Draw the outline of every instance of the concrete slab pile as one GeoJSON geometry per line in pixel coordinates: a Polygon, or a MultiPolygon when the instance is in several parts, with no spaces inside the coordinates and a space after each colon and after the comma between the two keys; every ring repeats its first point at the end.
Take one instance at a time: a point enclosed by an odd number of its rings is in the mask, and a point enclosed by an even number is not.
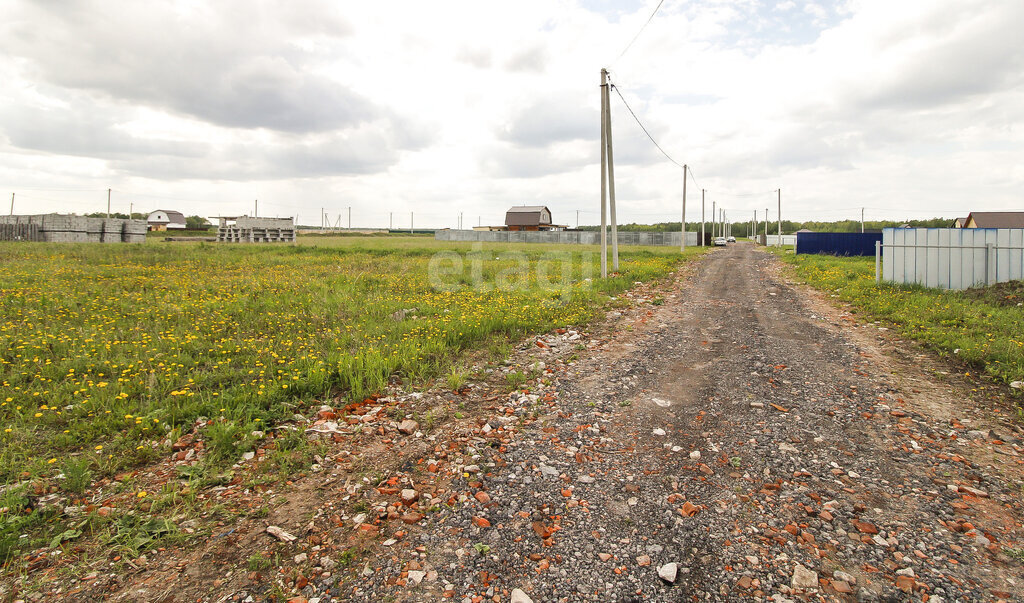
{"type": "Polygon", "coordinates": [[[217,241],[222,242],[296,242],[296,233],[293,218],[262,218],[242,216],[231,218],[222,218],[217,233],[217,241]],[[235,223],[229,224],[229,220],[235,223]]]}
{"type": "Polygon", "coordinates": [[[21,240],[66,243],[106,242],[115,243],[127,242],[134,243],[145,242],[147,223],[142,220],[109,219],[57,214],[0,216],[0,240],[21,240]],[[32,232],[31,238],[23,235],[32,232]]]}

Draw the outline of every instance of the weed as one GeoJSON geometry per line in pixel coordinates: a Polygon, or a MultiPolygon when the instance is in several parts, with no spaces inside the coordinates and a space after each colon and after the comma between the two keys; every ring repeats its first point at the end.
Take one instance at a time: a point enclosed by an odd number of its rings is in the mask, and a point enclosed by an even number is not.
{"type": "Polygon", "coordinates": [[[473,548],[481,555],[487,555],[490,551],[490,546],[486,544],[480,543],[474,543],[473,548]]]}
{"type": "Polygon", "coordinates": [[[460,391],[465,385],[468,378],[468,372],[456,367],[453,367],[446,377],[446,381],[449,388],[453,391],[460,391]]]}
{"type": "Polygon", "coordinates": [[[67,491],[74,494],[82,494],[92,481],[92,473],[89,468],[93,462],[87,457],[69,457],[64,462],[62,466],[62,472],[64,476],[63,488],[67,491]]]}
{"type": "Polygon", "coordinates": [[[527,375],[520,371],[513,371],[506,374],[506,381],[512,391],[521,387],[528,379],[527,375]]]}
{"type": "Polygon", "coordinates": [[[247,565],[249,571],[256,571],[256,572],[265,570],[271,567],[272,561],[269,556],[262,553],[255,553],[248,558],[247,565]]]}

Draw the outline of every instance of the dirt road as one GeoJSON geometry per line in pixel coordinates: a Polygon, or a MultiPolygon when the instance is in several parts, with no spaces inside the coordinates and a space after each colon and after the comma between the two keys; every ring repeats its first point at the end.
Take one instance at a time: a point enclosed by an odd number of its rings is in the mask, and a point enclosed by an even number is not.
{"type": "Polygon", "coordinates": [[[493,598],[497,600],[648,601],[803,598],[808,595],[865,600],[994,600],[1019,598],[1024,591],[1022,560],[1011,556],[1021,540],[1021,430],[960,396],[964,386],[951,377],[939,383],[926,353],[900,359],[885,348],[913,349],[870,324],[860,325],[813,293],[789,285],[775,259],[747,244],[713,250],[687,278],[679,277],[660,305],[641,304],[611,319],[605,333],[594,333],[587,352],[557,377],[558,402],[502,449],[480,445],[468,451],[472,465],[455,485],[464,502],[437,514],[409,546],[422,548],[419,554],[400,556],[352,595],[371,600],[386,593],[408,600],[493,598]],[[385,582],[390,574],[407,585],[397,590],[385,582]]]}

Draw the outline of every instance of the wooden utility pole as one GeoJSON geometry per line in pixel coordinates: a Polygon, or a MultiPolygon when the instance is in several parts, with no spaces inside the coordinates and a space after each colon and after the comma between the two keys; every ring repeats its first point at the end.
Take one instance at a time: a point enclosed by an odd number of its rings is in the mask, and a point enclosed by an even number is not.
{"type": "Polygon", "coordinates": [[[111,197],[111,190],[112,189],[108,188],[108,204],[106,216],[108,220],[110,217],[111,197]]]}
{"type": "Polygon", "coordinates": [[[782,247],[781,230],[781,188],[777,189],[778,197],[778,246],[782,247]]]}
{"type": "Polygon", "coordinates": [[[683,193],[682,202],[681,238],[681,251],[685,251],[686,243],[686,204],[687,178],[688,167],[685,163],[683,167],[684,173],[683,193]]]}
{"type": "Polygon", "coordinates": [[[616,273],[619,269],[617,226],[614,169],[610,101],[610,87],[606,81],[607,71],[603,69],[605,84],[603,88],[606,109],[605,114],[606,141],[607,147],[608,193],[608,199],[610,212],[612,248],[612,268],[616,273]]]}
{"type": "Polygon", "coordinates": [[[607,70],[601,69],[601,142],[601,219],[601,232],[600,236],[601,248],[601,257],[600,262],[602,279],[607,277],[607,219],[606,215],[607,195],[607,152],[606,115],[608,109],[606,93],[607,85],[607,70]]]}

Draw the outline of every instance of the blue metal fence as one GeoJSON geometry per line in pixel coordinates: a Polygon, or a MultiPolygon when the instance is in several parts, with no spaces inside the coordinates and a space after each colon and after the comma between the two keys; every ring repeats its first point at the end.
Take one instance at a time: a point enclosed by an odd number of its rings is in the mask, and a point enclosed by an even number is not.
{"type": "Polygon", "coordinates": [[[835,233],[797,232],[796,254],[827,254],[843,256],[875,256],[875,243],[882,240],[882,233],[835,233]]]}

